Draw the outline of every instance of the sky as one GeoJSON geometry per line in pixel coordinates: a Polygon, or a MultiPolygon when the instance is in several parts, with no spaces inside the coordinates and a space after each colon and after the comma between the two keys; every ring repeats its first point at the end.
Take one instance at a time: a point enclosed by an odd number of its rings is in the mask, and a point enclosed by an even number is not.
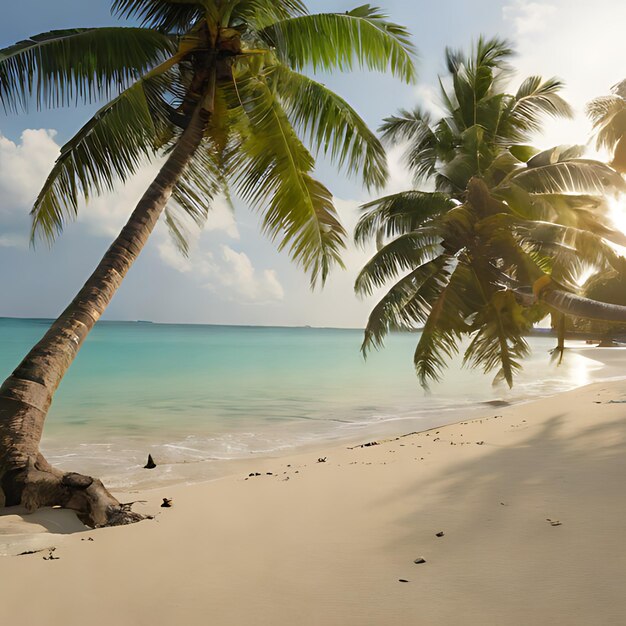
{"type": "MultiPolygon", "coordinates": [[[[417,85],[404,85],[389,75],[361,72],[321,77],[326,84],[348,100],[372,128],[377,128],[384,117],[417,104],[437,110],[436,76],[443,71],[444,47],[466,48],[480,35],[509,37],[517,51],[513,90],[526,75],[558,76],[566,82],[565,96],[578,111],[575,120],[549,123],[535,144],[546,148],[563,143],[588,143],[591,131],[583,107],[591,98],[607,93],[612,85],[626,77],[626,40],[622,35],[626,17],[626,3],[621,0],[473,0],[442,0],[438,3],[378,0],[391,19],[410,28],[419,53],[417,85]]],[[[189,258],[182,257],[175,249],[164,226],[160,223],[106,312],[104,320],[151,320],[157,322],[298,326],[363,327],[374,300],[359,300],[353,293],[354,278],[372,251],[349,247],[344,258],[348,269],[333,272],[323,290],[310,291],[308,277],[259,232],[260,216],[237,201],[235,214],[218,200],[204,230],[197,235],[189,258]]],[[[51,248],[46,245],[29,246],[29,210],[62,145],[89,119],[96,106],[0,116],[0,316],[55,318],[83,284],[125,222],[154,175],[154,166],[147,166],[114,193],[94,199],[80,209],[78,221],[69,224],[51,248]]],[[[4,7],[0,28],[0,49],[36,33],[59,28],[119,24],[109,13],[110,0],[22,0],[4,7]]],[[[411,188],[411,181],[401,164],[401,149],[389,150],[390,179],[385,190],[369,196],[357,181],[320,159],[316,175],[331,189],[344,225],[351,231],[356,221],[359,205],[375,196],[411,188]]],[[[312,12],[345,11],[364,1],[312,0],[307,4],[312,12]]]]}

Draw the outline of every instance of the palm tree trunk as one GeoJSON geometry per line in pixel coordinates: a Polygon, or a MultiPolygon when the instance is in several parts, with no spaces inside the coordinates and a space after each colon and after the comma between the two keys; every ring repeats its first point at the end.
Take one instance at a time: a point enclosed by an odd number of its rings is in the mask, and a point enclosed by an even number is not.
{"type": "Polygon", "coordinates": [[[589,299],[556,289],[544,289],[540,295],[540,299],[548,304],[553,308],[560,312],[571,316],[610,322],[615,322],[626,323],[626,306],[607,303],[589,299]]]}
{"type": "Polygon", "coordinates": [[[189,124],[162,168],[136,207],[129,220],[96,269],[71,303],[0,388],[0,506],[22,505],[31,511],[43,506],[59,505],[77,510],[81,519],[90,526],[112,525],[133,522],[142,518],[112,497],[99,480],[77,474],[65,473],[50,466],[39,450],[45,418],[56,390],[87,336],[105,310],[129,269],[140,253],[166,205],[177,182],[202,140],[210,114],[202,101],[196,108],[189,124]]]}

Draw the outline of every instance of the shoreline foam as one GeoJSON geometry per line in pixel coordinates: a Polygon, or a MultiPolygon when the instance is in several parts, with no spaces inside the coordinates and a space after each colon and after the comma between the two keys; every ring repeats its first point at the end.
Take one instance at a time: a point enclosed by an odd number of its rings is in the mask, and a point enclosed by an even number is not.
{"type": "MultiPolygon", "coordinates": [[[[210,482],[120,495],[124,500],[147,500],[136,509],[158,517],[129,527],[77,532],[66,526],[67,534],[35,533],[41,546],[55,545],[59,560],[44,561],[41,553],[0,559],[0,600],[8,620],[64,626],[83,624],[86,615],[94,626],[109,624],[110,610],[93,611],[104,600],[122,624],[159,626],[166,623],[273,626],[380,626],[390,624],[466,625],[587,624],[622,624],[626,609],[622,578],[626,569],[623,482],[626,471],[626,380],[598,383],[519,406],[484,409],[484,416],[364,447],[326,446],[296,456],[241,461],[233,475],[210,482]],[[173,497],[173,509],[158,508],[162,497],[173,497]]],[[[13,514],[0,516],[0,530],[21,525],[51,527],[51,512],[62,527],[70,519],[65,511],[40,512],[28,518],[13,514]]]]}
{"type": "MultiPolygon", "coordinates": [[[[253,433],[239,432],[220,435],[230,442],[235,450],[228,453],[210,448],[215,438],[190,436],[188,440],[166,441],[137,446],[133,454],[118,458],[120,442],[84,444],[70,441],[62,455],[57,450],[50,453],[45,441],[42,449],[52,464],[68,470],[97,475],[114,489],[150,489],[161,485],[192,484],[212,480],[228,475],[231,464],[248,459],[260,459],[299,454],[320,447],[355,443],[361,439],[391,436],[453,424],[464,419],[479,416],[489,405],[496,407],[500,400],[482,400],[460,404],[442,405],[423,409],[417,408],[404,414],[389,414],[378,419],[365,419],[361,421],[336,420],[338,424],[334,429],[317,432],[297,432],[277,438],[282,427],[276,427],[275,440],[269,437],[265,446],[259,444],[268,434],[264,432],[259,436],[253,433]],[[149,452],[159,465],[155,472],[146,472],[142,469],[149,452]],[[101,450],[100,456],[107,461],[107,466],[89,465],[101,450]],[[174,458],[173,450],[181,451],[178,459],[174,458]],[[207,445],[205,440],[210,440],[211,445],[207,445]],[[122,465],[123,471],[116,470],[122,465]]],[[[591,382],[607,382],[620,379],[618,366],[626,354],[626,349],[612,348],[578,347],[572,352],[602,364],[591,382]]],[[[541,387],[538,383],[540,395],[533,395],[536,389],[522,393],[514,399],[506,401],[506,406],[519,406],[580,388],[585,384],[562,388],[541,387]]]]}

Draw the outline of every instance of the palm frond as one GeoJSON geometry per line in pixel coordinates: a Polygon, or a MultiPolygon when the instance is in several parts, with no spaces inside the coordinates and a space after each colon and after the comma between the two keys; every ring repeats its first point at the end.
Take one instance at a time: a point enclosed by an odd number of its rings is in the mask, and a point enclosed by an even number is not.
{"type": "Polygon", "coordinates": [[[385,118],[379,129],[384,140],[391,142],[401,142],[409,140],[422,141],[430,136],[434,133],[430,128],[433,122],[432,116],[420,107],[416,106],[413,110],[402,109],[395,115],[385,118]]]}
{"type": "Polygon", "coordinates": [[[521,360],[530,353],[528,344],[524,337],[531,325],[531,321],[526,318],[522,307],[518,304],[512,291],[496,291],[487,300],[474,321],[474,326],[478,329],[464,355],[464,364],[468,364],[472,367],[482,367],[485,373],[498,370],[493,384],[504,381],[512,388],[514,375],[521,369],[521,360]]]}
{"type": "Polygon", "coordinates": [[[380,236],[388,238],[409,233],[417,229],[435,217],[439,216],[451,209],[456,204],[447,194],[416,191],[406,191],[377,199],[365,204],[361,208],[362,214],[355,228],[354,239],[357,244],[364,245],[369,240],[380,236]]]}
{"type": "Polygon", "coordinates": [[[231,167],[235,184],[242,198],[263,210],[263,229],[273,240],[280,239],[279,250],[288,247],[291,258],[311,274],[312,285],[319,279],[324,282],[333,264],[342,265],[340,254],[345,245],[345,231],[340,223],[329,190],[311,176],[314,164],[313,158],[298,138],[275,94],[262,79],[251,77],[238,86],[247,122],[239,127],[240,149],[234,155],[231,167]]]}
{"type": "Polygon", "coordinates": [[[6,111],[28,110],[28,103],[33,100],[38,108],[63,106],[75,102],[95,102],[118,93],[150,69],[164,61],[167,56],[175,52],[175,45],[172,39],[155,31],[138,28],[103,27],[103,28],[57,30],[37,35],[0,51],[0,101],[6,111]]]}
{"type": "Polygon", "coordinates": [[[504,135],[507,141],[524,141],[542,129],[545,117],[560,118],[569,118],[573,116],[573,111],[571,107],[559,94],[563,87],[562,81],[552,78],[544,81],[540,76],[531,76],[523,81],[511,102],[508,110],[505,114],[504,127],[506,131],[504,135]]]}
{"type": "Polygon", "coordinates": [[[439,276],[433,293],[427,301],[429,305],[427,317],[414,353],[413,362],[421,386],[428,390],[429,382],[441,380],[444,369],[448,367],[451,358],[457,354],[459,349],[459,340],[465,324],[463,317],[467,312],[467,307],[464,302],[463,297],[467,286],[466,282],[467,272],[465,268],[457,263],[452,265],[443,276],[439,276]]]}
{"type": "Polygon", "coordinates": [[[387,164],[385,151],[378,139],[352,107],[342,98],[321,84],[280,64],[270,68],[267,77],[269,86],[279,95],[288,116],[296,128],[302,130],[315,151],[328,155],[335,164],[352,175],[360,174],[367,188],[381,187],[385,183],[387,176],[387,164]]]}
{"type": "Polygon", "coordinates": [[[364,334],[364,338],[361,351],[365,358],[371,349],[378,349],[383,346],[386,335],[391,331],[415,329],[425,318],[424,309],[415,304],[420,302],[425,308],[426,304],[422,294],[428,289],[427,283],[443,272],[451,259],[443,256],[427,262],[419,266],[394,284],[385,295],[374,307],[370,313],[364,334]]]}
{"type": "Polygon", "coordinates": [[[294,17],[308,14],[308,10],[305,4],[299,0],[246,0],[242,2],[231,3],[231,7],[230,20],[231,24],[244,23],[253,28],[260,30],[269,26],[277,21],[294,17]]]}
{"type": "Polygon", "coordinates": [[[509,65],[509,60],[515,53],[513,46],[509,40],[498,37],[487,38],[480,36],[474,48],[470,65],[476,68],[481,67],[488,67],[493,70],[495,69],[508,72],[512,69],[509,65]]]}
{"type": "MultiPolygon", "coordinates": [[[[442,144],[437,132],[431,128],[432,120],[430,114],[419,107],[416,107],[412,110],[401,110],[396,115],[385,118],[379,129],[384,141],[396,143],[408,143],[407,147],[403,155],[413,175],[416,184],[435,174],[438,156],[438,150],[442,144]]],[[[442,131],[443,120],[436,129],[442,131]]]]}
{"type": "Polygon", "coordinates": [[[189,250],[189,235],[194,226],[198,229],[203,229],[216,196],[222,190],[221,175],[216,151],[210,141],[205,139],[203,143],[196,151],[175,186],[172,195],[172,203],[168,204],[165,211],[166,221],[175,244],[183,255],[188,256],[189,250]]]}
{"type": "Polygon", "coordinates": [[[578,276],[586,269],[591,267],[597,270],[603,270],[618,264],[618,256],[612,247],[604,241],[602,236],[585,229],[577,228],[552,222],[542,222],[538,220],[530,222],[523,222],[514,227],[515,232],[521,237],[522,242],[533,250],[550,259],[552,269],[550,273],[553,278],[572,289],[576,289],[578,276]]]}
{"type": "Polygon", "coordinates": [[[274,47],[279,59],[297,71],[312,67],[314,71],[329,71],[334,69],[349,70],[356,66],[383,72],[388,71],[409,83],[416,77],[413,59],[415,51],[409,33],[406,28],[387,20],[386,15],[377,8],[369,5],[364,5],[344,13],[329,13],[301,16],[279,21],[263,30],[261,34],[269,45],[274,47]]]}
{"type": "Polygon", "coordinates": [[[538,152],[526,161],[527,168],[533,168],[582,158],[586,150],[586,146],[582,145],[560,145],[538,152]]]}
{"type": "Polygon", "coordinates": [[[557,193],[610,194],[626,190],[626,184],[621,176],[608,166],[596,161],[585,159],[574,159],[545,166],[523,169],[508,179],[529,192],[557,193]]]}
{"type": "Polygon", "coordinates": [[[166,33],[173,32],[181,33],[189,31],[194,24],[205,15],[205,6],[203,0],[113,0],[111,13],[119,17],[137,20],[142,27],[166,33]]]}
{"type": "Polygon", "coordinates": [[[596,134],[596,147],[598,150],[605,148],[609,150],[613,150],[619,141],[626,133],[626,98],[615,95],[599,97],[591,101],[588,105],[586,111],[593,124],[593,127],[596,134]]]}
{"type": "Polygon", "coordinates": [[[380,287],[404,271],[409,270],[428,261],[441,252],[441,236],[436,228],[426,226],[419,229],[400,236],[394,239],[381,248],[362,269],[355,282],[355,291],[362,295],[370,295],[375,288],[380,287]]]}
{"type": "Polygon", "coordinates": [[[61,148],[61,153],[37,198],[31,212],[32,220],[32,236],[39,234],[50,241],[62,230],[66,220],[76,218],[80,197],[87,199],[94,193],[99,194],[107,190],[112,190],[118,180],[124,181],[134,174],[144,161],[154,156],[160,146],[160,138],[168,130],[170,109],[163,97],[171,83],[166,66],[165,73],[156,72],[137,82],[103,107],[88,121],[74,137],[61,148]]]}
{"type": "Polygon", "coordinates": [[[609,211],[609,205],[604,195],[598,194],[550,193],[531,193],[514,183],[509,186],[499,189],[496,194],[498,198],[506,201],[508,206],[515,215],[524,219],[558,223],[568,226],[580,227],[582,225],[592,231],[601,226],[601,222],[605,219],[609,211]]]}

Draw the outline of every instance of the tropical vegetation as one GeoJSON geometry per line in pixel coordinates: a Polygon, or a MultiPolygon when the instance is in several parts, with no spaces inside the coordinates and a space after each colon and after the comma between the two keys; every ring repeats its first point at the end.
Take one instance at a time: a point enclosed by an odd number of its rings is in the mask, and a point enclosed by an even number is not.
{"type": "Polygon", "coordinates": [[[50,107],[107,101],[101,109],[65,144],[32,209],[32,236],[53,240],[78,211],[82,201],[126,182],[146,161],[160,159],[161,168],[109,250],[75,298],[0,388],[0,506],[21,504],[28,509],[57,505],[76,509],[85,523],[94,526],[128,523],[141,518],[107,492],[99,479],[54,469],[38,450],[45,418],[59,383],[142,249],[162,214],[181,250],[186,253],[188,225],[204,223],[217,195],[233,189],[241,200],[261,210],[263,230],[316,280],[323,282],[333,265],[340,265],[346,235],[333,204],[331,192],[313,176],[314,154],[322,153],[349,174],[359,175],[370,189],[381,185],[386,179],[386,155],[378,140],[349,103],[309,76],[304,70],[349,70],[355,66],[389,72],[406,81],[414,79],[413,48],[406,29],[389,21],[379,9],[366,5],[344,13],[310,14],[301,0],[114,0],[112,10],[117,16],[134,20],[140,26],[59,30],[38,35],[0,51],[0,101],[7,112],[21,112],[29,106],[50,107]]]}
{"type": "MultiPolygon", "coordinates": [[[[378,249],[359,274],[355,287],[358,294],[369,295],[386,286],[387,291],[371,311],[365,331],[362,352],[381,347],[388,331],[422,329],[413,360],[421,384],[439,380],[451,358],[463,348],[464,364],[496,372],[495,380],[511,384],[530,348],[524,335],[550,312],[606,320],[626,320],[626,307],[589,300],[579,295],[579,277],[586,271],[608,271],[620,262],[612,242],[623,243],[624,234],[610,226],[607,198],[626,188],[618,171],[601,162],[583,158],[582,146],[561,146],[543,151],[529,145],[547,117],[570,117],[573,111],[559,93],[562,87],[560,80],[529,76],[513,94],[506,91],[511,79],[510,61],[513,51],[505,40],[480,38],[469,55],[448,49],[446,55],[447,76],[440,78],[441,114],[434,114],[419,106],[387,118],[380,129],[387,141],[406,144],[405,160],[419,188],[383,197],[365,204],[354,236],[359,245],[375,239],[378,249]]],[[[602,119],[601,143],[613,144],[617,134],[607,114],[602,119]]]]}
{"type": "Polygon", "coordinates": [[[596,148],[609,150],[613,156],[610,163],[611,167],[622,174],[626,174],[626,79],[613,87],[610,95],[597,97],[588,105],[587,112],[592,121],[596,135],[596,148]]]}

